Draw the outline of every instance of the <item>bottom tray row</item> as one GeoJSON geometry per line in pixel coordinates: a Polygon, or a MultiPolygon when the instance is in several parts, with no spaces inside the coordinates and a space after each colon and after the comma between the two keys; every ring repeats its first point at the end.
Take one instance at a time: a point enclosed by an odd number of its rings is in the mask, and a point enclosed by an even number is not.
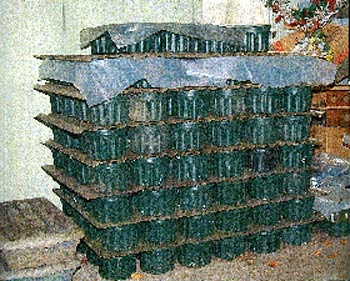
{"type": "Polygon", "coordinates": [[[163,248],[141,253],[134,255],[115,257],[108,259],[100,257],[86,244],[82,242],[79,247],[80,251],[87,254],[88,260],[93,264],[99,266],[99,273],[104,278],[116,280],[125,279],[129,278],[136,271],[137,258],[140,262],[140,267],[142,271],[153,274],[161,274],[173,270],[176,262],[184,266],[195,267],[204,266],[209,264],[213,256],[225,260],[231,260],[248,250],[260,253],[268,253],[276,251],[280,248],[281,241],[293,245],[299,245],[311,241],[312,229],[312,224],[305,224],[303,225],[296,225],[276,230],[267,231],[256,233],[252,235],[240,236],[205,242],[200,242],[187,244],[176,247],[163,248]]]}
{"type": "Polygon", "coordinates": [[[79,227],[83,229],[86,238],[94,243],[105,252],[112,253],[111,255],[118,255],[143,251],[145,247],[151,249],[160,246],[171,245],[193,240],[197,241],[205,239],[209,240],[233,233],[248,231],[254,228],[263,226],[264,227],[275,226],[284,222],[298,222],[307,220],[311,218],[313,214],[312,206],[313,206],[314,197],[308,197],[298,200],[291,200],[277,203],[260,205],[253,208],[246,207],[240,209],[210,213],[195,216],[170,219],[156,219],[149,221],[127,224],[120,226],[115,226],[104,229],[96,228],[85,218],[65,201],[61,198],[65,214],[72,217],[79,227]]]}

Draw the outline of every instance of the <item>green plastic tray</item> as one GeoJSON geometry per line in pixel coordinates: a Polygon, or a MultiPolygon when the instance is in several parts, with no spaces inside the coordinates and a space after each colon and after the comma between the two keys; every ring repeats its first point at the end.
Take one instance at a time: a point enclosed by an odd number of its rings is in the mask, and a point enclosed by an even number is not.
{"type": "Polygon", "coordinates": [[[174,92],[170,90],[170,98],[171,108],[169,111],[172,116],[178,118],[186,120],[189,119],[193,120],[202,117],[206,117],[208,114],[208,96],[206,90],[182,90],[174,92]]]}
{"type": "Polygon", "coordinates": [[[230,88],[226,89],[222,89],[214,90],[209,93],[211,95],[210,99],[211,113],[215,116],[225,117],[228,116],[236,116],[241,114],[245,112],[245,101],[246,89],[242,88],[238,89],[233,89],[230,88]]]}
{"type": "Polygon", "coordinates": [[[282,183],[283,179],[283,174],[272,174],[274,175],[267,176],[257,177],[249,181],[249,195],[251,199],[262,200],[270,200],[281,197],[282,196],[284,191],[282,183]]]}
{"type": "Polygon", "coordinates": [[[269,253],[277,251],[280,247],[281,238],[281,234],[279,230],[275,230],[273,231],[261,232],[250,236],[249,241],[249,246],[250,250],[251,250],[258,253],[269,253]]]}
{"type": "Polygon", "coordinates": [[[244,125],[243,121],[237,120],[231,121],[224,121],[220,122],[214,121],[210,122],[209,125],[210,141],[212,145],[220,147],[231,146],[240,144],[243,140],[243,133],[244,125]]]}
{"type": "Polygon", "coordinates": [[[211,207],[215,202],[215,196],[216,198],[215,190],[216,192],[214,185],[200,185],[198,186],[182,187],[177,190],[178,204],[178,208],[185,211],[192,210],[205,210],[211,207]]]}
{"type": "Polygon", "coordinates": [[[193,155],[179,156],[171,160],[170,172],[174,181],[178,182],[193,181],[197,181],[206,180],[211,174],[211,169],[210,156],[205,154],[198,155],[193,155]]]}
{"type": "Polygon", "coordinates": [[[216,154],[213,154],[214,160],[216,163],[214,171],[215,171],[215,176],[219,178],[229,178],[238,176],[242,175],[244,170],[245,164],[245,151],[237,151],[227,152],[223,151],[225,152],[220,152],[216,154]]]}
{"type": "Polygon", "coordinates": [[[250,88],[247,92],[245,101],[246,105],[246,112],[253,114],[272,114],[281,111],[281,96],[280,89],[270,88],[250,88]]]}
{"type": "Polygon", "coordinates": [[[133,197],[133,206],[136,213],[145,216],[159,216],[170,215],[174,214],[176,205],[176,189],[159,189],[155,190],[144,190],[135,194],[133,197]]]}
{"type": "Polygon", "coordinates": [[[245,121],[245,138],[248,143],[255,144],[271,144],[275,143],[278,137],[278,136],[276,132],[276,122],[275,118],[268,117],[262,118],[263,117],[259,117],[255,118],[249,119],[245,121]]]}
{"type": "Polygon", "coordinates": [[[174,242],[176,238],[177,221],[173,219],[159,219],[141,223],[139,226],[140,228],[140,238],[144,241],[155,245],[159,245],[174,242]]]}
{"type": "Polygon", "coordinates": [[[227,205],[232,206],[245,203],[247,199],[247,195],[246,186],[247,182],[241,181],[235,181],[233,182],[225,182],[216,184],[217,204],[222,205],[227,205]]]}
{"type": "Polygon", "coordinates": [[[247,229],[249,221],[249,208],[245,208],[241,209],[226,211],[222,211],[215,214],[215,220],[216,230],[220,232],[227,233],[235,232],[244,231],[247,229]]]}
{"type": "Polygon", "coordinates": [[[175,268],[176,255],[176,251],[175,248],[167,248],[163,249],[157,249],[152,251],[140,253],[140,267],[142,271],[152,274],[162,274],[172,270],[175,268]]]}
{"type": "Polygon", "coordinates": [[[171,133],[169,137],[171,144],[171,148],[178,151],[195,150],[199,150],[203,148],[207,141],[207,124],[199,123],[179,123],[171,126],[171,133]]]}
{"type": "Polygon", "coordinates": [[[279,118],[277,122],[278,124],[279,133],[280,139],[284,141],[297,142],[303,141],[308,139],[310,132],[311,120],[311,116],[309,115],[298,115],[296,116],[287,116],[279,118]]]}
{"type": "Polygon", "coordinates": [[[215,215],[213,214],[207,214],[207,215],[188,217],[184,217],[179,220],[179,227],[178,225],[179,233],[182,235],[186,238],[193,238],[202,239],[210,235],[214,232],[215,228],[215,215]]]}
{"type": "Polygon", "coordinates": [[[282,111],[289,112],[305,112],[310,110],[311,104],[311,98],[312,94],[311,89],[310,87],[287,87],[283,89],[283,91],[281,99],[282,111]]]}
{"type": "Polygon", "coordinates": [[[238,256],[244,253],[246,249],[246,237],[242,236],[238,236],[238,237],[227,238],[219,240],[214,241],[214,255],[219,258],[221,259],[228,260],[232,260],[238,256]]]}
{"type": "Polygon", "coordinates": [[[204,243],[198,242],[200,243],[189,244],[183,245],[177,248],[177,259],[180,264],[184,266],[193,267],[199,267],[204,266],[210,264],[213,250],[212,247],[212,243],[208,242],[204,243]]]}
{"type": "Polygon", "coordinates": [[[283,241],[289,244],[296,245],[301,245],[303,244],[311,241],[312,233],[312,225],[308,224],[304,224],[306,225],[299,225],[293,226],[283,229],[283,241]]]}
{"type": "Polygon", "coordinates": [[[130,129],[128,133],[128,139],[130,143],[130,148],[132,152],[139,154],[151,154],[162,153],[166,151],[170,148],[170,129],[168,125],[151,125],[149,126],[138,126],[130,129]]]}
{"type": "Polygon", "coordinates": [[[250,216],[253,224],[260,225],[271,226],[276,225],[280,222],[281,216],[281,205],[278,203],[272,203],[270,204],[261,205],[251,208],[250,211],[250,216]]]}
{"type": "Polygon", "coordinates": [[[291,200],[284,202],[283,203],[283,216],[286,220],[298,222],[296,221],[302,221],[308,219],[312,216],[313,213],[313,209],[314,197],[312,196],[301,199],[291,200]]]}
{"type": "Polygon", "coordinates": [[[311,144],[302,144],[300,145],[283,146],[278,149],[280,150],[279,155],[280,156],[279,163],[285,168],[305,168],[309,166],[310,166],[312,160],[313,150],[313,145],[311,144]]]}

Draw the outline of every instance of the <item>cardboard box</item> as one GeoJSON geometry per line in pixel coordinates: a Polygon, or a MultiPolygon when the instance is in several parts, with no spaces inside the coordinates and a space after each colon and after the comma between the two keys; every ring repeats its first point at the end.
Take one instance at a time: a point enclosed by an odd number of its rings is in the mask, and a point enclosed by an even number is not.
{"type": "Polygon", "coordinates": [[[331,155],[346,159],[350,159],[350,147],[347,143],[347,139],[349,138],[350,134],[350,128],[334,127],[316,126],[312,126],[311,131],[311,137],[317,140],[318,146],[316,147],[315,152],[318,153],[324,152],[331,155]]]}

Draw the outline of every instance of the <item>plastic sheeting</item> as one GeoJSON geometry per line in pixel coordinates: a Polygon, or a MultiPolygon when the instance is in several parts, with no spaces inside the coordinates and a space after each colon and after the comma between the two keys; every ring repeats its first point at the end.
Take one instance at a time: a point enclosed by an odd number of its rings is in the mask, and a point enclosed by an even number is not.
{"type": "Polygon", "coordinates": [[[269,31],[270,27],[269,25],[246,26],[241,26],[237,25],[233,26],[223,26],[207,24],[190,24],[168,23],[129,23],[125,24],[114,24],[85,29],[81,31],[80,38],[81,44],[81,48],[85,48],[89,46],[90,42],[98,38],[106,32],[110,34],[112,40],[116,45],[119,48],[129,45],[135,44],[140,41],[161,31],[166,31],[177,34],[205,40],[215,40],[233,44],[237,42],[245,39],[246,32],[255,32],[258,30],[262,30],[269,31]]]}
{"type": "Polygon", "coordinates": [[[265,86],[280,87],[306,85],[310,86],[327,85],[335,81],[336,67],[332,63],[316,58],[296,55],[288,56],[279,55],[259,56],[248,56],[238,55],[229,57],[187,58],[137,57],[122,57],[101,60],[93,59],[89,61],[45,59],[40,66],[40,78],[58,80],[73,83],[85,97],[89,106],[97,105],[111,98],[144,78],[152,87],[171,88],[189,86],[225,86],[228,79],[242,81],[249,81],[265,86]]]}
{"type": "Polygon", "coordinates": [[[328,220],[332,220],[332,214],[335,214],[341,211],[350,209],[350,162],[346,160],[329,156],[326,154],[322,154],[315,159],[314,163],[316,171],[312,180],[312,186],[317,189],[324,192],[325,195],[315,196],[314,209],[324,215],[328,220]]]}

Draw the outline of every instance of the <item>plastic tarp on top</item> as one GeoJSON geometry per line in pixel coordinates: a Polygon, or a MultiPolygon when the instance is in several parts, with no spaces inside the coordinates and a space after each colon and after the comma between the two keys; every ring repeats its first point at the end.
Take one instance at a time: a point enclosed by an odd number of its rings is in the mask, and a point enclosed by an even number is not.
{"type": "Polygon", "coordinates": [[[137,82],[144,79],[153,87],[160,88],[171,88],[189,86],[225,86],[228,79],[242,81],[250,80],[251,82],[265,86],[280,87],[306,85],[329,85],[335,80],[336,68],[333,64],[317,58],[302,56],[246,56],[238,55],[227,57],[190,58],[134,57],[121,57],[101,60],[93,59],[89,61],[49,59],[45,59],[40,66],[40,78],[58,80],[73,83],[85,97],[89,106],[97,105],[111,98],[137,82]]]}
{"type": "Polygon", "coordinates": [[[161,31],[165,31],[194,38],[205,40],[212,40],[224,42],[231,44],[234,44],[237,40],[240,41],[245,38],[246,32],[249,31],[253,32],[258,28],[269,32],[270,27],[269,25],[247,26],[241,26],[237,25],[233,26],[223,26],[207,24],[191,24],[169,23],[127,23],[125,24],[113,24],[91,28],[83,29],[80,34],[81,48],[87,48],[91,42],[107,32],[108,32],[112,40],[116,45],[117,48],[135,44],[140,41],[161,31]]]}

